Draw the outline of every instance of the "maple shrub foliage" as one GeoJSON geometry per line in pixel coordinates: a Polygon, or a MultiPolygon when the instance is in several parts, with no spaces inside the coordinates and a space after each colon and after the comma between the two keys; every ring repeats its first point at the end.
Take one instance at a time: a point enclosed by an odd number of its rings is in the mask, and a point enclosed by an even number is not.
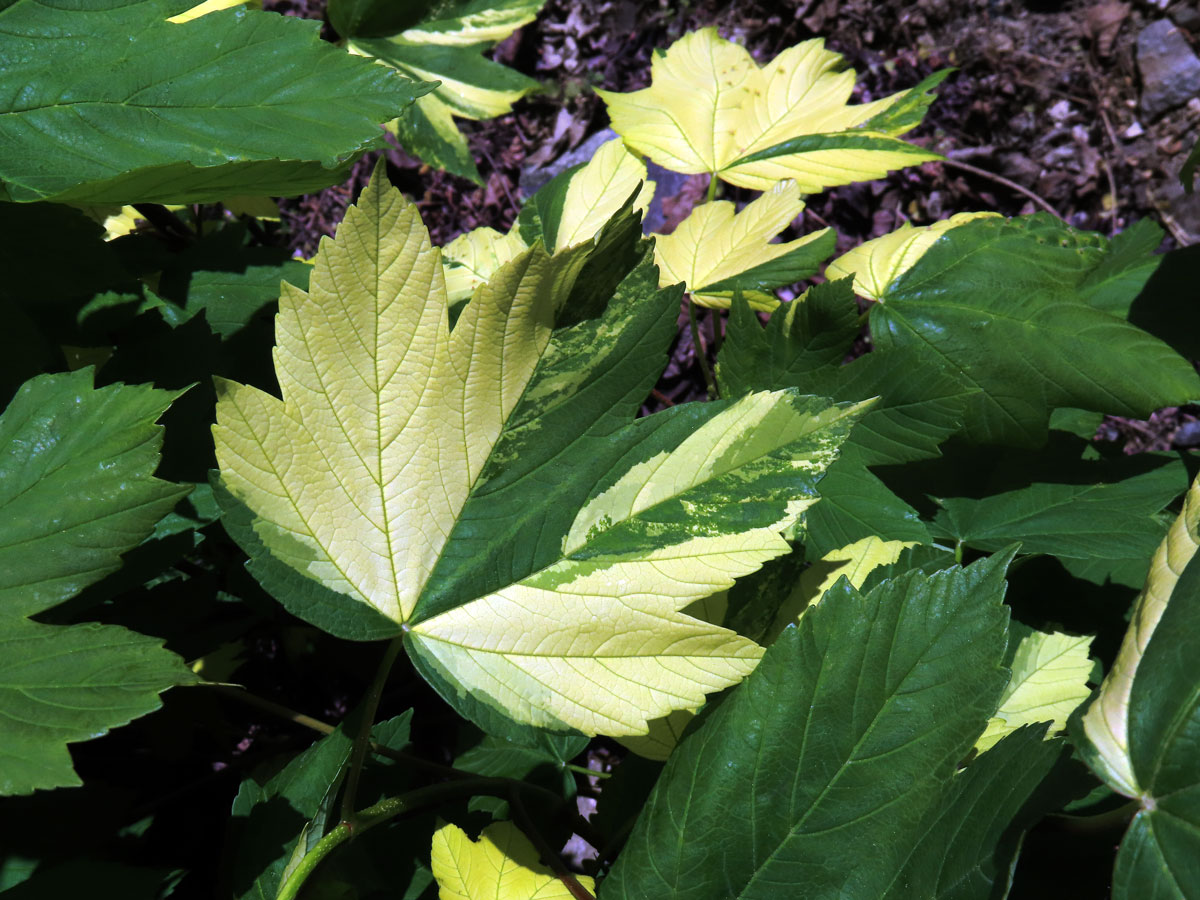
{"type": "Polygon", "coordinates": [[[895,95],[851,104],[856,74],[816,39],[761,62],[711,28],[687,34],[655,56],[645,90],[599,91],[618,136],[527,198],[508,233],[479,227],[438,248],[383,164],[310,261],[277,249],[274,198],[333,185],[389,132],[410,152],[469,179],[480,177],[454,118],[489,119],[537,85],[482,54],[538,14],[539,0],[330,1],[338,43],[319,40],[320,24],[217,0],[195,7],[173,0],[8,0],[0,5],[0,258],[0,394],[0,890],[15,897],[482,898],[989,898],[1036,893],[1052,866],[1017,865],[1031,828],[1070,835],[1105,871],[1071,871],[1066,853],[1054,884],[1098,883],[1115,898],[1200,898],[1200,484],[1189,452],[1127,454],[1092,439],[1103,413],[1137,417],[1200,399],[1195,252],[1156,253],[1163,234],[1145,221],[1109,239],[1041,214],[1008,218],[978,210],[869,241],[837,258],[830,228],[779,241],[812,193],[939,158],[903,137],[920,122],[945,71],[895,95]],[[642,233],[656,189],[645,164],[711,179],[708,196],[668,235],[642,233]],[[675,341],[696,342],[709,397],[646,412],[675,341]]]}

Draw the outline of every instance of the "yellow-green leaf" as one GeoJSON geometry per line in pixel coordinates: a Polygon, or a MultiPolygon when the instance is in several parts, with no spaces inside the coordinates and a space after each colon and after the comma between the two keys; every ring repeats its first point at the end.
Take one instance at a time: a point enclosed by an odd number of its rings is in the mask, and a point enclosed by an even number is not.
{"type": "MultiPolygon", "coordinates": [[[[684,282],[696,303],[713,308],[729,308],[733,291],[713,292],[706,289],[773,263],[779,265],[785,258],[829,233],[828,228],[789,242],[769,243],[773,238],[793,221],[805,208],[796,182],[789,181],[778,185],[737,212],[732,201],[717,201],[698,205],[670,235],[656,235],[655,258],[660,270],[660,285],[684,282]]],[[[769,312],[780,304],[774,294],[762,290],[742,289],[752,309],[769,312]]],[[[785,284],[799,279],[781,275],[778,284],[785,284]]]]}
{"type": "MultiPolygon", "coordinates": [[[[246,4],[248,0],[206,0],[193,7],[168,19],[169,22],[180,24],[196,19],[213,12],[246,4]]],[[[249,0],[250,7],[261,9],[262,5],[261,0],[249,0]]]]}
{"type": "Polygon", "coordinates": [[[546,0],[497,0],[493,5],[472,3],[438,7],[439,14],[400,34],[402,38],[413,43],[423,43],[464,46],[505,40],[518,28],[533,21],[546,0]]]}
{"type": "Polygon", "coordinates": [[[555,252],[592,239],[600,229],[618,210],[641,183],[641,188],[634,201],[634,208],[644,213],[653,198],[656,183],[647,180],[646,166],[627,150],[619,138],[604,143],[586,164],[572,175],[566,192],[561,219],[557,230],[555,252]]]}
{"type": "Polygon", "coordinates": [[[761,190],[790,177],[808,194],[828,186],[878,178],[890,171],[938,157],[895,138],[920,122],[920,110],[906,91],[867,104],[847,105],[856,79],[853,70],[842,70],[842,56],[826,49],[820,38],[789,48],[761,68],[743,47],[720,37],[712,27],[685,35],[651,63],[651,87],[627,94],[597,91],[607,104],[614,129],[635,149],[667,168],[687,174],[710,173],[736,185],[761,190]],[[791,152],[776,152],[784,142],[803,137],[811,139],[791,152]],[[888,118],[885,114],[903,102],[918,113],[888,118]],[[767,158],[746,160],[758,154],[767,158]]]}
{"type": "Polygon", "coordinates": [[[1022,639],[1012,659],[1010,681],[1002,695],[999,708],[974,746],[981,752],[988,750],[1007,735],[1026,725],[1042,722],[1051,722],[1045,736],[1052,737],[1063,730],[1070,715],[1090,694],[1088,679],[1093,667],[1088,654],[1092,638],[1035,631],[1022,639]]]}
{"type": "Polygon", "coordinates": [[[414,665],[448,700],[491,722],[496,712],[525,726],[617,735],[645,733],[649,720],[702,704],[706,695],[738,681],[752,669],[763,650],[749,639],[681,612],[790,548],[781,535],[818,498],[815,486],[864,408],[779,390],[635,421],[628,401],[628,425],[608,413],[628,390],[616,373],[614,399],[596,407],[589,372],[629,361],[622,327],[652,301],[661,324],[672,322],[677,294],[656,291],[648,259],[629,277],[642,287],[614,298],[602,317],[550,335],[555,316],[595,247],[589,242],[550,257],[539,243],[517,256],[476,289],[451,330],[441,259],[411,206],[377,174],[331,240],[322,242],[306,292],[285,285],[277,321],[276,373],[283,399],[233,382],[219,382],[215,442],[228,529],[250,553],[253,570],[288,607],[334,632],[360,638],[403,634],[414,665]],[[549,444],[561,448],[531,471],[521,469],[549,444]],[[586,465],[572,462],[573,447],[587,448],[586,465]],[[758,501],[748,509],[743,498],[753,488],[758,501]]]}
{"type": "Polygon", "coordinates": [[[258,535],[274,555],[332,590],[360,599],[399,624],[407,620],[473,483],[549,339],[557,282],[571,272],[570,261],[530,250],[478,293],[450,335],[442,266],[415,208],[378,175],[339,228],[337,240],[323,243],[306,293],[284,282],[277,327],[276,369],[284,401],[251,387],[219,380],[218,422],[214,429],[218,459],[227,488],[259,516],[258,535]]]}
{"type": "Polygon", "coordinates": [[[484,226],[458,236],[442,249],[446,287],[449,301],[453,303],[469,298],[476,288],[485,282],[500,268],[528,248],[514,229],[507,234],[502,234],[494,229],[484,226]]]}
{"type": "Polygon", "coordinates": [[[808,608],[820,601],[824,594],[843,576],[856,589],[861,588],[869,574],[878,567],[895,563],[906,548],[915,546],[916,542],[887,541],[875,536],[869,536],[844,547],[829,552],[806,569],[789,595],[777,612],[774,624],[767,634],[767,643],[771,643],[786,626],[798,620],[808,608]]]}
{"type": "Polygon", "coordinates": [[[1138,666],[1181,575],[1200,547],[1200,478],[1196,478],[1185,497],[1183,508],[1155,553],[1145,585],[1135,602],[1130,623],[1117,656],[1096,697],[1083,716],[1082,726],[1097,756],[1089,761],[1113,788],[1130,797],[1135,797],[1142,793],[1133,769],[1129,748],[1129,699],[1138,666]]]}
{"type": "Polygon", "coordinates": [[[978,218],[1000,216],[993,212],[964,212],[924,227],[916,227],[906,223],[893,232],[862,244],[830,263],[825,272],[827,280],[835,280],[854,275],[854,291],[860,296],[874,300],[883,296],[890,284],[914,265],[935,242],[948,230],[978,218]]]}
{"type": "MultiPolygon", "coordinates": [[[[472,841],[466,833],[456,825],[448,824],[435,831],[432,841],[431,868],[439,887],[439,900],[570,900],[573,896],[569,888],[542,863],[529,840],[510,822],[495,822],[485,828],[477,841],[472,841]]],[[[578,882],[594,894],[594,879],[579,874],[578,882]]]]}

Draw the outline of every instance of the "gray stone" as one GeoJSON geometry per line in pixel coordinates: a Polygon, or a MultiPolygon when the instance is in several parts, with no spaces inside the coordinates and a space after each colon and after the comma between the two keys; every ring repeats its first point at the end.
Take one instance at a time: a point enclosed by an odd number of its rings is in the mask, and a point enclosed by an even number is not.
{"type": "Polygon", "coordinates": [[[578,146],[543,167],[522,170],[519,180],[519,188],[524,197],[529,197],[545,184],[562,172],[572,167],[589,161],[601,145],[618,136],[612,129],[607,128],[592,135],[578,146]]]}
{"type": "Polygon", "coordinates": [[[1142,79],[1141,107],[1147,116],[1155,117],[1166,111],[1183,104],[1200,93],[1200,62],[1177,26],[1168,19],[1161,19],[1144,28],[1137,38],[1137,60],[1142,79]]]}

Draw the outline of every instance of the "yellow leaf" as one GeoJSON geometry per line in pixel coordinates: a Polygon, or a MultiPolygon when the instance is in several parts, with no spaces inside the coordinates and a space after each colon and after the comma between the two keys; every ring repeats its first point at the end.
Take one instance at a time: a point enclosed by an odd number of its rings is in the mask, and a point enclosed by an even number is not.
{"type": "MultiPolygon", "coordinates": [[[[179,24],[196,19],[213,12],[246,4],[248,0],[203,0],[205,1],[175,16],[168,18],[168,22],[179,24]]],[[[261,0],[251,1],[249,5],[256,8],[261,8],[261,0]]]]}
{"type": "Polygon", "coordinates": [[[684,731],[695,715],[695,710],[678,710],[665,717],[650,721],[648,732],[644,735],[632,735],[618,738],[618,742],[637,755],[653,761],[666,761],[682,737],[684,731]]]}
{"type": "Polygon", "coordinates": [[[377,175],[339,228],[337,241],[323,241],[306,293],[284,282],[277,325],[276,369],[283,401],[250,386],[218,381],[217,455],[227,487],[259,516],[258,535],[275,556],[328,587],[361,600],[398,623],[406,621],[479,472],[548,341],[559,279],[570,272],[570,261],[532,250],[513,262],[475,296],[450,335],[441,262],[414,207],[377,175]]]}
{"type": "Polygon", "coordinates": [[[1135,601],[1130,623],[1117,656],[1096,697],[1082,718],[1083,730],[1100,756],[1098,764],[1105,779],[1113,788],[1130,797],[1136,797],[1141,793],[1129,753],[1129,701],[1134,679],[1141,660],[1182,573],[1200,547],[1200,476],[1193,483],[1185,497],[1183,508],[1155,553],[1143,590],[1135,601]]]}
{"type": "Polygon", "coordinates": [[[826,279],[835,280],[854,275],[854,291],[860,296],[879,301],[893,282],[912,267],[946,231],[978,218],[1000,216],[993,212],[964,212],[928,226],[916,227],[906,223],[893,232],[862,244],[830,263],[825,271],[826,279]]]}
{"type": "MultiPolygon", "coordinates": [[[[660,269],[660,287],[683,282],[698,304],[713,308],[730,308],[732,292],[705,293],[706,287],[740,275],[778,259],[822,237],[828,228],[785,243],[770,243],[771,239],[790,224],[805,208],[798,186],[789,181],[778,185],[737,212],[732,201],[714,201],[697,206],[671,235],[656,235],[655,259],[660,269]]],[[[771,311],[780,304],[772,293],[748,290],[743,292],[753,310],[771,311]]]]}
{"type": "Polygon", "coordinates": [[[605,143],[597,150],[588,163],[571,176],[564,202],[556,239],[555,253],[592,239],[641,183],[641,188],[634,202],[634,208],[644,213],[653,198],[655,183],[647,180],[646,166],[628,151],[619,138],[605,143]]]}
{"type": "MultiPolygon", "coordinates": [[[[448,824],[435,831],[432,841],[431,868],[439,887],[439,900],[571,900],[572,894],[565,884],[538,860],[538,854],[528,839],[511,822],[496,822],[486,826],[476,842],[456,825],[448,824]]],[[[595,892],[594,879],[578,874],[577,879],[588,891],[595,892]]]]}
{"type": "Polygon", "coordinates": [[[477,287],[485,282],[499,269],[528,248],[515,229],[505,234],[485,226],[460,235],[442,249],[445,279],[449,302],[453,303],[469,298],[477,287]]]}
{"type": "Polygon", "coordinates": [[[1059,733],[1065,728],[1068,717],[1090,694],[1088,679],[1093,667],[1088,655],[1092,638],[1034,631],[1022,639],[1014,655],[1009,683],[1002,694],[998,710],[975,745],[978,752],[986,751],[1008,734],[1025,725],[1047,721],[1051,723],[1047,738],[1059,733]]]}
{"type": "Polygon", "coordinates": [[[651,63],[651,87],[627,94],[597,90],[608,106],[613,127],[632,148],[671,170],[689,174],[710,173],[739,186],[762,190],[783,179],[793,178],[805,194],[828,186],[881,177],[889,171],[938,157],[894,138],[919,122],[910,116],[890,131],[866,131],[859,127],[906,97],[903,92],[863,105],[847,105],[856,79],[853,70],[839,71],[843,57],[825,49],[823,39],[810,40],[789,49],[761,68],[744,48],[720,37],[712,27],[685,35],[651,63]],[[743,162],[743,158],[805,135],[831,136],[802,150],[758,161],[743,162]]]}
{"type": "Polygon", "coordinates": [[[878,567],[895,563],[904,549],[915,546],[915,542],[885,541],[875,536],[869,536],[844,547],[829,552],[820,560],[813,562],[803,573],[791,593],[780,607],[773,624],[767,635],[766,643],[771,643],[787,625],[797,621],[809,607],[817,603],[839,578],[844,576],[855,589],[861,588],[869,574],[878,567]]]}

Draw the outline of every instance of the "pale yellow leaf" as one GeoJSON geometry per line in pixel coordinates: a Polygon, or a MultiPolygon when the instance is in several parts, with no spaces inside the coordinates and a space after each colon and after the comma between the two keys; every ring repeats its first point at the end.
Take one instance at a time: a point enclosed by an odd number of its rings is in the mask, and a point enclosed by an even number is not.
{"type": "Polygon", "coordinates": [[[446,19],[433,19],[403,32],[400,37],[412,43],[423,43],[453,46],[470,46],[488,42],[498,42],[504,40],[520,27],[533,21],[546,0],[530,0],[522,4],[507,2],[492,8],[475,9],[462,15],[446,19]]]}
{"type": "MultiPolygon", "coordinates": [[[[439,900],[572,900],[570,889],[541,862],[531,842],[510,822],[496,822],[485,827],[478,840],[473,842],[457,825],[447,824],[437,830],[432,838],[431,869],[439,887],[439,900]]],[[[594,879],[578,874],[577,881],[591,892],[595,891],[594,879]]]]}
{"type": "Polygon", "coordinates": [[[1064,729],[1069,716],[1090,694],[1088,679],[1093,667],[1089,654],[1092,638],[1035,631],[1022,639],[1015,652],[1011,665],[1010,681],[1002,694],[998,710],[975,745],[978,752],[986,751],[1007,735],[1023,726],[1043,722],[1051,722],[1046,737],[1052,737],[1064,729]]]}
{"type": "Polygon", "coordinates": [[[806,194],[828,186],[878,178],[892,170],[939,157],[897,140],[895,136],[917,124],[915,120],[890,132],[863,131],[858,127],[906,96],[903,92],[863,105],[848,105],[855,79],[853,70],[842,70],[842,56],[826,49],[820,38],[787,49],[761,68],[744,48],[720,37],[714,27],[687,34],[651,62],[651,86],[628,94],[598,90],[608,107],[613,127],[633,149],[669,169],[688,174],[709,173],[738,186],[764,191],[780,180],[792,178],[806,194]],[[752,162],[738,160],[805,135],[846,135],[869,141],[869,146],[815,148],[752,162]]]}
{"type": "MultiPolygon", "coordinates": [[[[805,208],[798,186],[791,180],[778,185],[737,212],[732,201],[714,201],[697,206],[670,235],[655,235],[655,258],[660,270],[660,287],[683,282],[698,304],[713,308],[730,308],[731,298],[726,294],[705,293],[704,288],[748,271],[785,255],[821,237],[827,229],[788,242],[770,243],[773,238],[793,221],[805,208]]],[[[745,292],[752,309],[771,311],[780,303],[773,295],[763,292],[745,292]]]]}
{"type": "Polygon", "coordinates": [[[1117,656],[1102,684],[1098,695],[1084,714],[1082,722],[1085,733],[1099,754],[1104,778],[1113,788],[1130,797],[1136,797],[1141,793],[1129,753],[1129,699],[1138,666],[1182,573],[1200,547],[1200,476],[1185,495],[1183,508],[1155,553],[1143,590],[1135,601],[1130,623],[1117,656]]]}
{"type": "Polygon", "coordinates": [[[869,574],[878,567],[895,563],[904,549],[915,546],[915,542],[887,541],[875,536],[869,536],[844,547],[830,551],[806,569],[785,601],[780,607],[766,640],[770,644],[786,626],[796,621],[813,605],[817,603],[839,578],[845,577],[855,589],[861,588],[869,574]]]}
{"type": "Polygon", "coordinates": [[[468,304],[451,336],[441,262],[414,207],[377,174],[339,228],[336,241],[323,240],[306,293],[284,282],[277,324],[276,368],[283,401],[252,387],[219,380],[216,437],[217,456],[227,488],[259,516],[255,529],[274,555],[327,587],[364,601],[398,623],[406,620],[492,447],[548,341],[561,277],[574,278],[569,261],[533,249],[503,269],[468,304]]]}
{"type": "Polygon", "coordinates": [[[827,265],[825,274],[828,281],[854,276],[854,290],[860,296],[880,302],[892,282],[909,270],[946,231],[978,218],[997,217],[998,213],[981,211],[960,213],[927,226],[915,227],[907,223],[891,233],[863,243],[827,265]]]}
{"type": "Polygon", "coordinates": [[[485,225],[458,236],[442,249],[442,255],[448,299],[452,303],[469,298],[477,287],[488,280],[495,272],[527,248],[515,228],[505,235],[485,225]]]}
{"type": "Polygon", "coordinates": [[[567,248],[592,239],[637,188],[641,187],[634,201],[634,208],[644,213],[652,200],[655,186],[653,181],[648,181],[646,167],[638,158],[629,153],[621,139],[614,139],[603,144],[586,164],[571,176],[565,197],[554,250],[559,252],[567,248]]]}
{"type": "Polygon", "coordinates": [[[238,6],[247,5],[256,8],[261,8],[261,0],[252,0],[247,4],[247,0],[205,0],[197,5],[166,20],[171,23],[180,24],[196,19],[213,12],[238,6]]]}

